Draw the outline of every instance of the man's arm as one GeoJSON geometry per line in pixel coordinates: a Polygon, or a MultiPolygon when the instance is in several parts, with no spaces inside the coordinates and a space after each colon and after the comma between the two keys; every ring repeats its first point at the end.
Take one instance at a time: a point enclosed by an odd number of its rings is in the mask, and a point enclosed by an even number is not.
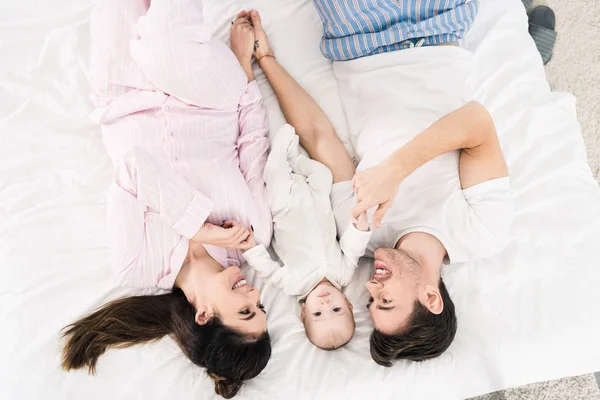
{"type": "MultiPolygon", "coordinates": [[[[460,156],[460,184],[463,190],[493,179],[508,176],[508,169],[500,144],[492,116],[484,106],[477,102],[470,102],[461,108],[441,119],[424,132],[431,137],[423,137],[422,143],[415,143],[414,150],[418,149],[418,144],[425,148],[428,142],[439,144],[440,148],[433,148],[430,154],[420,159],[412,160],[411,172],[428,161],[442,154],[458,149],[462,149],[460,156]]],[[[411,149],[406,149],[404,153],[410,154],[411,149]]]]}
{"type": "Polygon", "coordinates": [[[366,170],[356,175],[353,181],[357,196],[358,204],[352,209],[352,214],[356,216],[374,206],[380,205],[374,216],[374,226],[379,227],[384,214],[391,205],[401,182],[416,169],[430,160],[450,151],[462,150],[460,158],[460,179],[462,188],[466,189],[488,180],[508,176],[508,169],[498,139],[494,123],[491,116],[484,106],[476,102],[470,102],[436,122],[377,166],[366,170]]]}
{"type": "Polygon", "coordinates": [[[300,144],[309,154],[312,159],[320,162],[329,168],[332,173],[334,182],[347,181],[352,179],[355,171],[355,166],[338,137],[332,124],[326,115],[314,100],[277,61],[274,57],[270,56],[271,52],[267,38],[261,24],[260,17],[257,11],[254,10],[250,13],[258,45],[255,55],[276,95],[287,122],[294,127],[300,138],[300,144]]]}

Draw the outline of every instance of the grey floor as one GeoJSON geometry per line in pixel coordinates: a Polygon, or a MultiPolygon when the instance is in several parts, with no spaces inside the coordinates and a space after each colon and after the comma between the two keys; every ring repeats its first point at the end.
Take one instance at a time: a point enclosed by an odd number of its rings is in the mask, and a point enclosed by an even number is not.
{"type": "Polygon", "coordinates": [[[468,400],[600,400],[600,374],[591,374],[532,384],[493,393],[470,399],[468,400]]]}

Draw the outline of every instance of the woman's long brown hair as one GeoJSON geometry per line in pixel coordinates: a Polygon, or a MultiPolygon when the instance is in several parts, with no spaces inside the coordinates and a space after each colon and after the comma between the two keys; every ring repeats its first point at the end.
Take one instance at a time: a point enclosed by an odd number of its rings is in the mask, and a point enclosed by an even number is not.
{"type": "Polygon", "coordinates": [[[66,370],[87,367],[90,374],[95,374],[98,358],[109,348],[122,348],[157,340],[170,334],[188,358],[195,364],[205,368],[215,384],[215,392],[226,398],[234,397],[244,381],[257,376],[267,364],[271,353],[270,339],[267,332],[257,338],[242,334],[222,324],[218,318],[212,318],[206,325],[198,325],[195,321],[195,310],[179,288],[170,293],[153,296],[141,296],[127,297],[109,302],[91,314],[65,327],[63,336],[67,339],[62,356],[62,367],[66,370]]]}

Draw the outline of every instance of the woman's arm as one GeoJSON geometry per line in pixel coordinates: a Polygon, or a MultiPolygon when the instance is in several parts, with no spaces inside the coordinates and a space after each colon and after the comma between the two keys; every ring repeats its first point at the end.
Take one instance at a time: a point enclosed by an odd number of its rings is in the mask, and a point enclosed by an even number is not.
{"type": "Polygon", "coordinates": [[[300,143],[313,159],[322,163],[331,170],[335,182],[349,180],[354,176],[355,166],[338,137],[332,124],[326,115],[314,100],[278,62],[273,56],[266,34],[261,23],[260,16],[256,10],[252,10],[250,14],[256,39],[255,56],[264,72],[276,95],[287,122],[294,127],[300,138],[300,143]]]}
{"type": "Polygon", "coordinates": [[[156,88],[189,104],[212,109],[235,110],[248,82],[247,77],[233,53],[225,44],[213,38],[210,30],[204,23],[201,8],[192,0],[153,0],[147,13],[136,24],[137,34],[131,42],[131,55],[143,73],[156,88]]]}
{"type": "Polygon", "coordinates": [[[471,102],[442,118],[424,131],[377,166],[366,170],[356,175],[353,180],[358,203],[352,210],[352,215],[356,216],[374,206],[380,206],[373,217],[375,226],[379,227],[384,214],[391,205],[401,182],[416,169],[434,158],[451,151],[461,150],[459,171],[462,189],[466,189],[489,180],[508,176],[508,169],[498,139],[494,123],[488,111],[480,103],[471,102]]]}
{"type": "Polygon", "coordinates": [[[234,221],[228,221],[224,228],[205,222],[213,207],[211,200],[196,190],[166,165],[161,165],[143,150],[136,148],[126,154],[123,161],[116,169],[115,180],[109,192],[108,217],[110,248],[113,267],[123,285],[141,287],[157,286],[159,277],[168,272],[176,275],[188,252],[188,241],[223,247],[245,247],[244,242],[250,235],[249,229],[234,221]],[[171,229],[186,240],[172,243],[165,239],[161,229],[171,229]]]}
{"type": "Polygon", "coordinates": [[[246,74],[249,82],[239,102],[238,109],[238,119],[240,133],[237,142],[240,169],[250,189],[255,200],[261,223],[261,228],[257,230],[257,242],[269,246],[272,234],[272,219],[267,196],[267,191],[264,179],[264,173],[269,147],[268,133],[269,129],[267,114],[258,85],[254,79],[254,75],[252,71],[252,63],[254,40],[254,34],[253,29],[246,17],[246,11],[241,11],[231,27],[230,33],[232,50],[246,74]]]}

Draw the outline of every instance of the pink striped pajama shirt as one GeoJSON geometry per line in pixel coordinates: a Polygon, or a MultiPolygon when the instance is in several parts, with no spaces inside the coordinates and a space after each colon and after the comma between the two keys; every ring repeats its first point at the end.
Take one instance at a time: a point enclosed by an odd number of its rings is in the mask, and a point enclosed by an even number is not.
{"type": "MultiPolygon", "coordinates": [[[[254,229],[257,242],[269,246],[272,232],[272,222],[265,191],[263,173],[268,151],[268,121],[256,81],[249,83],[236,58],[225,44],[218,42],[202,24],[202,16],[198,4],[189,0],[153,0],[151,7],[148,0],[103,0],[92,16],[91,81],[94,101],[106,149],[115,166],[115,179],[109,190],[107,222],[111,262],[119,283],[127,286],[171,288],[188,252],[188,241],[206,221],[219,226],[226,220],[232,219],[254,229]]],[[[224,266],[239,265],[244,261],[241,251],[205,245],[211,256],[224,266]]]]}

